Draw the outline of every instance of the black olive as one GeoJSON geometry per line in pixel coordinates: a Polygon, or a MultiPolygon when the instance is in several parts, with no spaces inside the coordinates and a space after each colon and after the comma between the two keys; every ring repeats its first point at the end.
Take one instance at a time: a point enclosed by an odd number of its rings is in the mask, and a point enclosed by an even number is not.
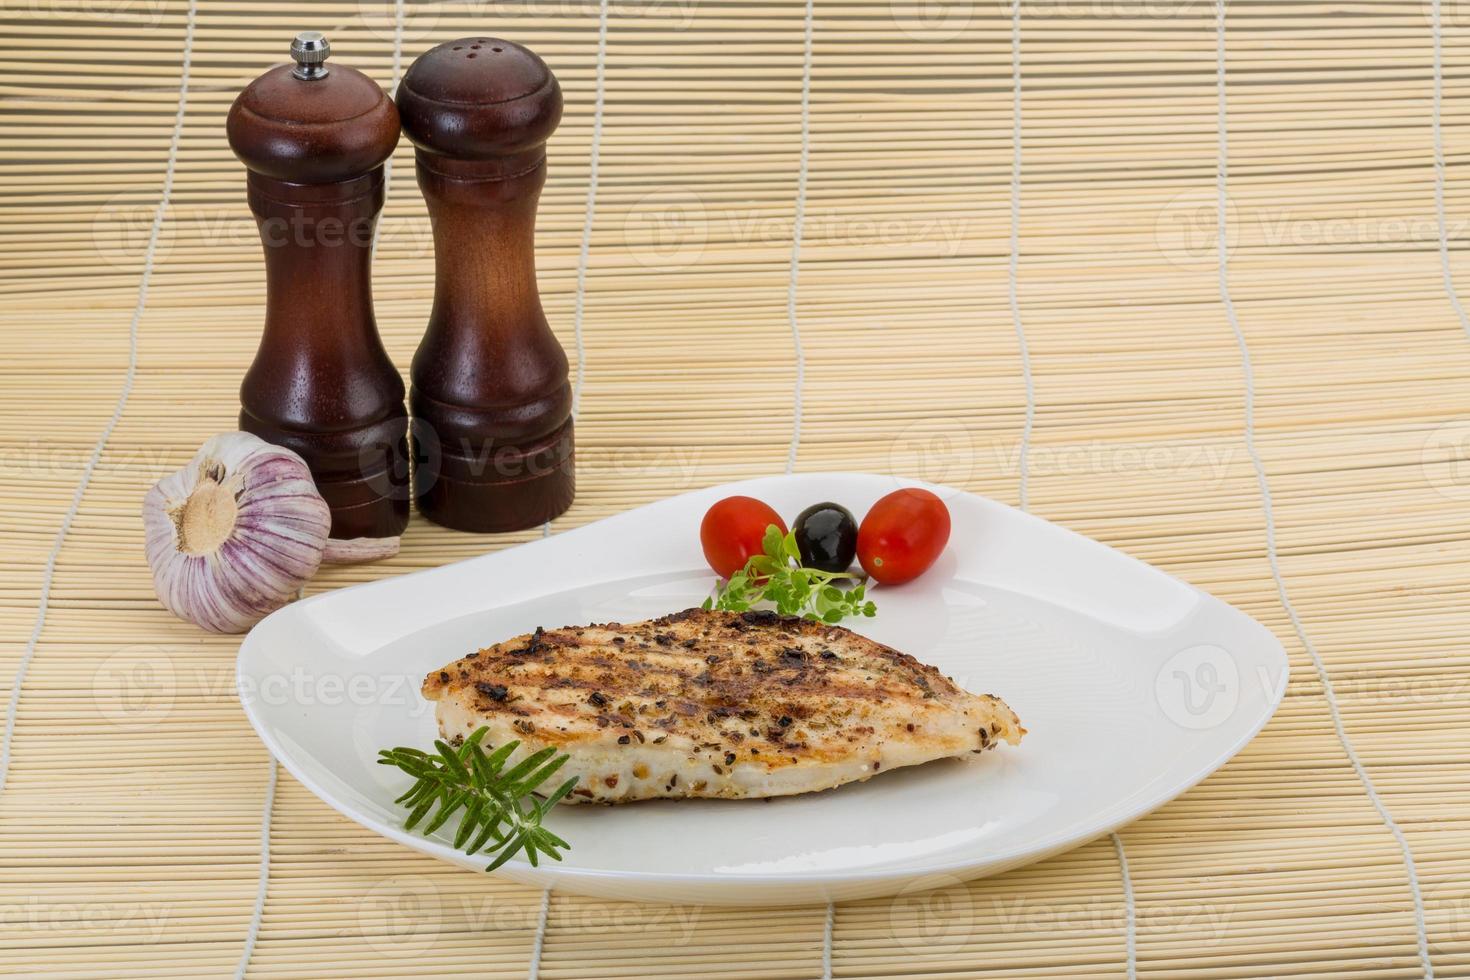
{"type": "Polygon", "coordinates": [[[806,508],[798,517],[793,527],[795,538],[804,566],[831,572],[845,572],[851,565],[856,554],[858,527],[850,511],[836,503],[824,502],[806,508]]]}

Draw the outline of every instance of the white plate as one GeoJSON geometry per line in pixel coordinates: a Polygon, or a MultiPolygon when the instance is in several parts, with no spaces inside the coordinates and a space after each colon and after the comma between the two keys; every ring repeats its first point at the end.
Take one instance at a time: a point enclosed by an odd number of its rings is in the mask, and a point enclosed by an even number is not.
{"type": "MultiPolygon", "coordinates": [[[[617,807],[559,807],[548,824],[573,846],[560,864],[508,863],[502,873],[524,882],[609,898],[732,904],[805,902],[869,897],[1005,870],[1076,846],[1152,811],[1221,766],[1266,723],[1285,689],[1289,667],[1281,645],[1266,628],[1217,599],[1101,544],[997,502],[937,486],[954,518],[950,547],[937,565],[913,584],[872,591],[879,615],[849,625],[934,665],[971,691],[998,693],[1016,710],[1029,732],[1021,746],[895,771],[829,792],[769,801],[656,801],[617,807]]],[[[465,868],[484,868],[441,836],[428,839],[402,829],[402,811],[393,804],[408,778],[375,762],[380,746],[430,746],[436,732],[431,706],[417,692],[424,674],[468,652],[535,627],[647,618],[700,603],[714,581],[698,547],[698,523],[712,501],[735,492],[760,497],[789,519],[811,502],[836,499],[858,515],[904,481],[866,474],[811,474],[755,480],[685,494],[530,544],[420,573],[344,589],[290,605],[256,626],[239,650],[238,677],[244,709],[266,745],[293,775],[333,808],[376,832],[465,868]]]]}

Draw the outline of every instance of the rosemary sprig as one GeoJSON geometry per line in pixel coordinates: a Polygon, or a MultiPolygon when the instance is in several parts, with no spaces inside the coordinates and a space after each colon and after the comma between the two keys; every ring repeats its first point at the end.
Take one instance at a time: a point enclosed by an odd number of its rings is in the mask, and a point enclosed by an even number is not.
{"type": "Polygon", "coordinates": [[[569,849],[568,843],[541,825],[545,814],[576,786],[577,778],[570,779],[539,800],[531,798],[538,788],[560,769],[569,757],[548,747],[531,754],[507,770],[504,765],[520,743],[514,740],[487,752],[480,744],[489,730],[482,726],[456,748],[436,739],[434,753],[406,747],[380,750],[379,764],[396,766],[417,780],[412,787],[395,801],[410,811],[404,826],[411,829],[438,807],[420,832],[427,836],[440,828],[458,811],[463,810],[454,839],[454,846],[473,856],[476,852],[496,855],[485,871],[494,871],[522,850],[533,867],[542,854],[561,860],[560,850],[569,849]]]}
{"type": "Polygon", "coordinates": [[[805,618],[834,624],[849,616],[875,616],[876,605],[865,597],[865,582],[860,582],[848,591],[832,585],[832,581],[852,577],[846,572],[829,572],[801,566],[800,552],[793,533],[782,534],[778,526],[768,525],[762,542],[764,554],[752,556],[742,570],[736,573],[703,603],[703,608],[730,611],[746,611],[759,601],[771,601],[781,615],[800,615],[805,618]]]}

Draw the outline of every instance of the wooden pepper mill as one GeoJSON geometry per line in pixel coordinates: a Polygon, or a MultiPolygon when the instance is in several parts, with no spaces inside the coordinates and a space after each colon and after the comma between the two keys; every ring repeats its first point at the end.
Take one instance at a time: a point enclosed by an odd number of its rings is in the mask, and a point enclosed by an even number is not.
{"type": "Polygon", "coordinates": [[[503,531],[532,527],[562,513],[573,500],[573,433],[567,357],[547,324],[538,295],[534,259],[534,229],[538,199],[546,177],[545,144],[561,118],[562,96],[557,80],[543,60],[523,46],[484,36],[442,43],[413,61],[396,94],[404,131],[416,146],[416,173],[433,222],[437,283],[427,332],[412,362],[410,403],[413,413],[414,495],[421,513],[440,524],[467,531],[503,531]]]}
{"type": "Polygon", "coordinates": [[[408,520],[408,455],[404,384],[383,347],[375,323],[370,286],[370,266],[374,229],[384,202],[383,164],[399,138],[396,106],[373,80],[350,67],[325,65],[330,48],[321,33],[299,33],[290,48],[295,64],[274,67],[244,89],[229,110],[227,129],[231,148],[248,169],[247,196],[263,242],[267,283],[266,320],[261,344],[241,386],[240,427],[303,456],[332,514],[331,536],[338,538],[399,536],[408,520]]]}

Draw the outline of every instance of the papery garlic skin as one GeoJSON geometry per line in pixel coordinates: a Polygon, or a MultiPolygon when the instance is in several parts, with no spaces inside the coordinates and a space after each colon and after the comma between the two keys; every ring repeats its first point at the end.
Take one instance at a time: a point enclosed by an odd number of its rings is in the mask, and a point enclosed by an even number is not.
{"type": "Polygon", "coordinates": [[[379,538],[363,537],[348,539],[329,538],[324,548],[323,562],[329,564],[350,564],[370,562],[393,557],[400,552],[401,536],[379,538]]]}
{"type": "Polygon", "coordinates": [[[240,633],[294,598],[319,567],[330,527],[330,512],[301,456],[242,431],[211,437],[186,467],[164,478],[146,494],[143,505],[147,555],[159,599],[172,614],[216,633],[240,633]]]}

